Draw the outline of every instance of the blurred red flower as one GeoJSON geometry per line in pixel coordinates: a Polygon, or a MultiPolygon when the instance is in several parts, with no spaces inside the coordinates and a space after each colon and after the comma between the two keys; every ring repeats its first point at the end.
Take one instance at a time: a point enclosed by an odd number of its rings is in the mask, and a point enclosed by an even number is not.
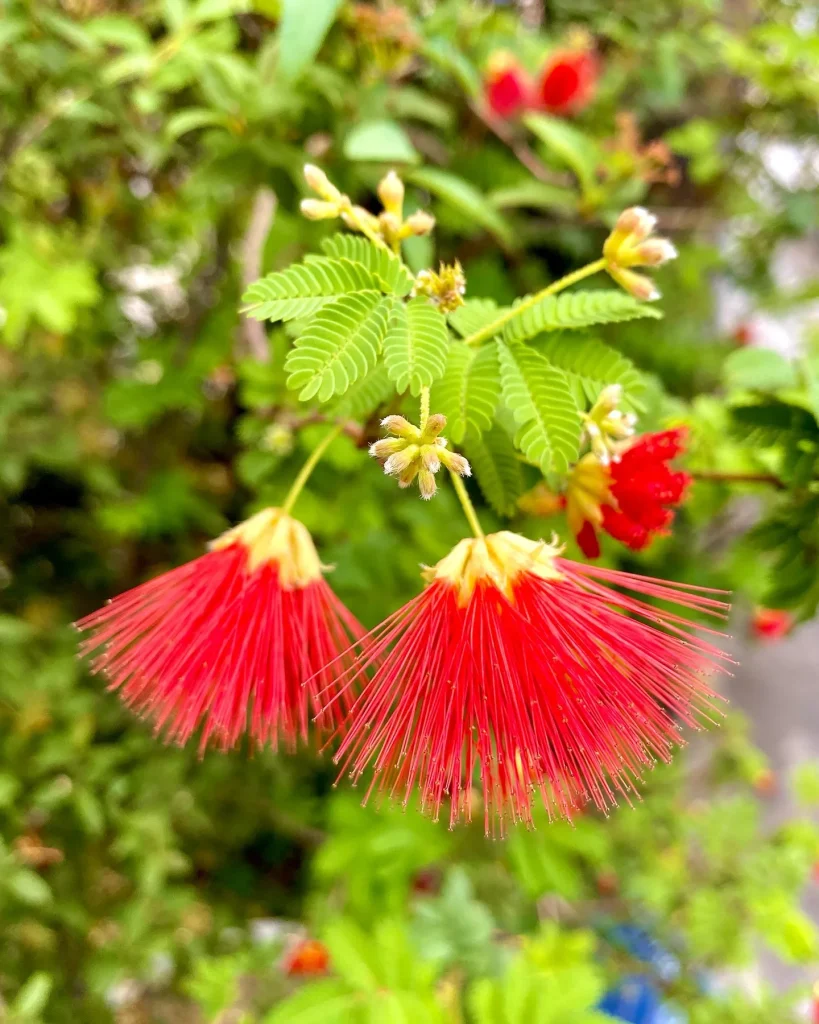
{"type": "Polygon", "coordinates": [[[484,95],[487,106],[497,116],[506,119],[512,118],[518,115],[530,104],[531,84],[527,73],[519,64],[514,56],[502,51],[492,56],[487,66],[484,82],[484,95]]]}
{"type": "Polygon", "coordinates": [[[324,944],[314,939],[304,939],[297,942],[284,956],[282,966],[284,973],[292,977],[304,977],[324,975],[328,972],[330,961],[329,952],[324,944]]]}
{"type": "Polygon", "coordinates": [[[557,50],[549,57],[538,78],[535,88],[536,103],[543,109],[553,114],[564,115],[574,114],[586,107],[593,98],[599,73],[599,64],[596,54],[590,49],[557,50]]]}
{"type": "Polygon", "coordinates": [[[753,611],[751,623],[754,635],[762,641],[773,642],[780,640],[791,632],[795,623],[794,616],[788,611],[758,607],[753,611]]]}

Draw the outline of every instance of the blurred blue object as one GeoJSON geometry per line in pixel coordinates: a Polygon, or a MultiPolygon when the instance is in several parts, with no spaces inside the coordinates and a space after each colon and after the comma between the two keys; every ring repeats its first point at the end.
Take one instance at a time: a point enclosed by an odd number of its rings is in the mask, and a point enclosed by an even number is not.
{"type": "Polygon", "coordinates": [[[609,991],[599,1005],[598,1009],[616,1019],[634,1024],[686,1024],[686,1016],[678,1009],[662,1001],[662,996],[658,988],[646,978],[638,975],[627,976],[618,987],[609,991]]]}
{"type": "Polygon", "coordinates": [[[626,976],[621,983],[606,994],[599,1006],[600,1010],[616,1019],[634,1024],[686,1024],[687,1017],[681,1010],[664,1001],[661,990],[653,979],[663,982],[671,981],[679,976],[681,968],[679,959],[657,941],[641,926],[630,924],[620,924],[605,930],[607,940],[622,947],[636,959],[650,966],[652,970],[652,978],[637,974],[626,976]]]}

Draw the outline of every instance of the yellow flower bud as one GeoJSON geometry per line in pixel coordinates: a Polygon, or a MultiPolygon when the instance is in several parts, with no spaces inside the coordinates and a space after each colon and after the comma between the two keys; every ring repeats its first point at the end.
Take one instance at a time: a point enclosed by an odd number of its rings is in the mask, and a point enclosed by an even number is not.
{"type": "Polygon", "coordinates": [[[665,238],[649,238],[656,224],[656,218],[641,207],[634,207],[621,212],[612,231],[604,243],[603,252],[608,273],[627,292],[641,301],[650,301],[659,298],[660,294],[651,281],[644,276],[633,272],[630,268],[645,266],[658,266],[677,256],[676,248],[665,238]]]}
{"type": "Polygon", "coordinates": [[[413,236],[423,236],[429,234],[434,229],[436,221],[434,217],[424,211],[418,210],[407,218],[400,230],[399,235],[402,239],[413,236]]]}
{"type": "Polygon", "coordinates": [[[336,203],[312,199],[307,199],[301,200],[300,207],[301,213],[307,218],[313,220],[333,219],[339,216],[339,207],[336,203]]]}
{"type": "Polygon", "coordinates": [[[403,183],[394,170],[390,170],[378,185],[377,193],[385,211],[395,217],[400,224],[402,214],[405,191],[403,183]]]}
{"type": "Polygon", "coordinates": [[[308,186],[325,200],[336,203],[340,203],[342,199],[342,194],[330,181],[326,174],[319,168],[314,165],[306,164],[304,168],[304,176],[308,186]]]}
{"type": "Polygon", "coordinates": [[[419,488],[422,499],[429,500],[436,494],[437,487],[434,473],[427,469],[420,469],[418,472],[418,478],[419,488]]]}

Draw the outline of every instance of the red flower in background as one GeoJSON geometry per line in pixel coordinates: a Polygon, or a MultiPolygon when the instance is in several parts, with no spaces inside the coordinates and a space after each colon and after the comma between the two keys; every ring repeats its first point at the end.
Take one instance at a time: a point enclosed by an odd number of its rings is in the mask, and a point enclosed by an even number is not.
{"type": "Polygon", "coordinates": [[[780,640],[791,632],[795,623],[794,617],[789,611],[763,608],[754,609],[751,622],[754,635],[762,641],[773,642],[780,640]]]}
{"type": "MultiPolygon", "coordinates": [[[[316,712],[318,730],[336,729],[347,707],[343,702],[323,713],[316,702],[317,692],[330,686],[332,679],[323,668],[364,631],[327,585],[311,536],[302,524],[276,509],[266,509],[218,538],[207,554],[128,591],[77,623],[78,629],[92,633],[81,645],[84,653],[97,651],[91,669],[107,678],[111,689],[120,690],[125,703],[151,719],[168,738],[184,745],[201,723],[201,749],[211,741],[223,749],[232,747],[247,730],[258,745],[282,739],[291,747],[307,738],[308,720],[316,712]]],[[[342,665],[349,666],[352,657],[342,654],[342,665]]]]}
{"type": "Polygon", "coordinates": [[[304,977],[324,975],[328,972],[330,960],[329,952],[324,944],[314,939],[304,939],[297,942],[284,956],[282,966],[284,973],[293,977],[304,977]]]}
{"type": "Polygon", "coordinates": [[[662,432],[642,435],[631,441],[616,461],[612,460],[605,466],[595,453],[585,455],[573,469],[566,493],[567,520],[582,550],[588,558],[596,558],[601,554],[597,532],[601,529],[633,550],[643,550],[656,536],[665,534],[675,515],[671,507],[682,501],[692,478],[686,473],[672,470],[668,464],[684,450],[687,434],[684,427],[662,432]]]}
{"type": "Polygon", "coordinates": [[[361,682],[336,759],[355,781],[370,767],[375,772],[365,798],[376,788],[407,803],[414,789],[420,790],[422,808],[437,817],[446,802],[450,826],[472,814],[474,771],[481,777],[485,829],[503,832],[507,820],[531,822],[533,793],[539,792],[550,814],[570,818],[576,808],[590,801],[603,810],[634,791],[638,777],[658,759],[669,761],[682,722],[695,727],[699,715],[713,713],[716,696],[700,676],[717,669],[722,653],[699,635],[685,618],[621,593],[621,589],[722,617],[728,606],[702,589],[565,561],[554,547],[504,531],[478,540],[463,540],[438,565],[426,571],[427,588],[360,641],[361,661],[340,671],[347,688],[361,682]]]}
{"type": "Polygon", "coordinates": [[[484,81],[484,94],[486,103],[492,112],[499,117],[507,119],[517,116],[529,105],[531,86],[528,75],[512,54],[501,52],[492,56],[488,64],[484,81]]]}
{"type": "Polygon", "coordinates": [[[566,115],[577,113],[589,104],[594,95],[599,72],[599,66],[596,54],[590,49],[557,50],[549,57],[538,78],[535,88],[536,103],[543,109],[553,114],[566,115]]]}

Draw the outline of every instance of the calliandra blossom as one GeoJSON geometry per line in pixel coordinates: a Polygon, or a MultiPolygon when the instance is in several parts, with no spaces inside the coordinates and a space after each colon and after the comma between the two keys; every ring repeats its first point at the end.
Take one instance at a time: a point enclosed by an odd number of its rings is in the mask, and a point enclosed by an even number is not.
{"type": "Polygon", "coordinates": [[[484,81],[484,99],[491,112],[500,118],[509,119],[516,117],[530,104],[531,84],[527,74],[512,54],[502,51],[492,55],[487,66],[484,81]]]}
{"type": "Polygon", "coordinates": [[[360,661],[339,671],[344,687],[363,686],[351,709],[335,760],[355,782],[369,769],[374,773],[365,800],[376,790],[406,803],[417,789],[423,809],[437,819],[446,803],[450,827],[473,816],[474,805],[482,802],[485,831],[503,832],[508,821],[531,823],[533,796],[539,793],[550,815],[569,818],[589,800],[604,812],[622,796],[629,800],[644,770],[670,758],[682,723],[695,727],[715,713],[718,698],[702,676],[720,670],[724,655],[683,616],[639,599],[646,597],[723,618],[729,606],[706,590],[563,560],[557,547],[506,531],[460,542],[441,562],[425,571],[426,589],[359,641],[360,661]],[[479,776],[483,801],[474,799],[473,776],[479,776]]]}
{"type": "Polygon", "coordinates": [[[626,447],[605,465],[594,452],[583,456],[572,470],[566,492],[567,522],[586,558],[597,558],[601,554],[597,531],[603,531],[633,550],[643,550],[657,536],[666,534],[674,516],[673,506],[681,504],[691,480],[689,474],[671,469],[669,463],[684,450],[688,433],[682,428],[641,435],[626,443],[626,447]]]}
{"type": "Polygon", "coordinates": [[[594,95],[599,72],[598,60],[594,52],[589,49],[556,50],[548,59],[538,77],[535,87],[535,97],[537,105],[548,112],[559,115],[569,115],[577,113],[588,105],[594,95]]]}
{"type": "Polygon", "coordinates": [[[316,939],[305,938],[298,940],[286,951],[282,961],[282,969],[285,974],[292,977],[313,977],[327,974],[330,962],[330,956],[327,947],[316,939]]]}
{"type": "Polygon", "coordinates": [[[771,609],[759,607],[753,611],[751,622],[752,630],[757,638],[765,642],[776,642],[789,634],[793,629],[795,620],[793,614],[785,610],[771,609]]]}
{"type": "MultiPolygon", "coordinates": [[[[325,712],[316,703],[317,692],[332,685],[332,677],[323,669],[364,632],[329,587],[310,534],[304,525],[275,508],[267,508],[220,536],[206,554],[124,593],[77,623],[78,630],[91,634],[81,644],[82,653],[97,652],[91,664],[135,711],[151,719],[168,740],[184,745],[201,724],[201,750],[211,742],[224,750],[235,745],[246,731],[257,745],[282,741],[290,748],[307,739],[309,719],[314,715],[318,731],[336,729],[347,708],[347,695],[325,712]]],[[[350,657],[342,653],[341,664],[350,667],[350,657]]]]}

